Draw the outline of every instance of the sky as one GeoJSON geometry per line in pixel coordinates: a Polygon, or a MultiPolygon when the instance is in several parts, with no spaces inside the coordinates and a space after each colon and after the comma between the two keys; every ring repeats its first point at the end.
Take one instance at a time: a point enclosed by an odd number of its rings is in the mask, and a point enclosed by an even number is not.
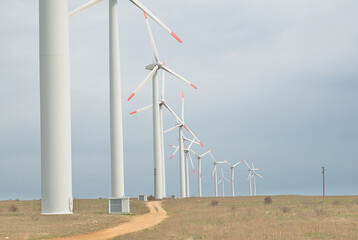
{"type": "MultiPolygon", "coordinates": [[[[257,178],[257,195],[291,194],[322,195],[322,165],[325,169],[326,195],[358,195],[358,31],[358,2],[353,0],[336,1],[298,0],[253,0],[249,1],[189,0],[156,1],[142,0],[140,1],[164,22],[184,41],[179,43],[153,21],[150,22],[161,59],[169,67],[196,85],[197,91],[172,76],[166,75],[166,101],[179,115],[181,110],[181,92],[185,97],[185,122],[208,148],[213,148],[213,156],[218,160],[224,158],[232,163],[245,159],[249,162],[253,161],[264,179],[257,178]]],[[[0,82],[0,200],[13,199],[41,199],[41,189],[39,51],[39,4],[37,0],[2,0],[0,4],[0,82]]],[[[72,157],[73,198],[110,197],[110,165],[108,19],[108,2],[105,1],[69,20],[71,84],[72,157]]],[[[119,4],[119,25],[123,108],[125,188],[126,196],[135,197],[139,194],[153,194],[153,162],[152,115],[150,111],[131,116],[130,112],[151,104],[151,84],[147,84],[129,103],[127,99],[148,73],[144,67],[154,61],[149,38],[142,12],[129,1],[121,0],[119,4]]],[[[166,193],[179,195],[179,156],[169,159],[173,151],[168,145],[178,143],[177,131],[165,135],[166,193]]],[[[211,158],[202,159],[202,187],[204,196],[214,196],[214,182],[210,179],[213,167],[211,158]]],[[[248,195],[247,168],[243,163],[235,169],[235,194],[243,196],[248,195]]],[[[190,171],[190,196],[197,196],[197,175],[190,171]]],[[[164,111],[164,129],[174,126],[175,120],[164,111]]],[[[69,11],[83,4],[88,0],[69,0],[69,11]]],[[[223,164],[224,177],[230,178],[230,168],[223,164]]],[[[224,195],[231,195],[230,186],[226,183],[224,195]]],[[[196,147],[195,151],[202,153],[202,148],[196,147]]]]}

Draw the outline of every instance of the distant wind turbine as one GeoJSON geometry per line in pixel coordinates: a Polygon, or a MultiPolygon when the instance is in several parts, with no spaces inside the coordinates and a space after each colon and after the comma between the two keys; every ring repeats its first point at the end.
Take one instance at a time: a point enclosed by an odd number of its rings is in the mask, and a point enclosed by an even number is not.
{"type": "MultiPolygon", "coordinates": [[[[196,89],[198,89],[192,83],[187,80],[164,65],[164,63],[160,60],[150,25],[147,17],[147,13],[154,20],[165,28],[173,36],[180,42],[182,41],[168,28],[157,18],[154,18],[150,12],[141,4],[135,0],[131,0],[134,4],[143,10],[144,15],[146,22],[150,38],[152,48],[154,56],[156,62],[145,67],[151,71],[142,82],[133,92],[128,99],[128,101],[132,99],[139,90],[152,78],[152,97],[153,119],[153,129],[154,151],[154,167],[158,174],[156,174],[155,186],[156,192],[155,194],[157,199],[162,199],[165,193],[165,176],[164,156],[163,125],[161,108],[161,104],[158,104],[159,99],[158,86],[158,82],[157,73],[159,69],[165,70],[166,71],[190,85],[196,89]]],[[[164,94],[163,90],[164,82],[164,76],[163,74],[162,95],[162,103],[164,100],[164,94]]]]}
{"type": "Polygon", "coordinates": [[[232,190],[232,194],[233,198],[235,196],[234,189],[234,171],[235,167],[239,165],[242,161],[241,159],[240,161],[233,165],[228,161],[226,161],[223,157],[223,159],[229,166],[231,170],[231,182],[232,190]]]}
{"type": "Polygon", "coordinates": [[[249,182],[249,192],[251,197],[252,195],[252,180],[250,179],[253,179],[254,191],[254,196],[256,196],[256,182],[255,177],[258,176],[263,179],[264,177],[257,173],[255,172],[261,169],[259,168],[255,168],[252,160],[251,163],[252,166],[250,167],[246,161],[245,159],[244,161],[245,163],[248,168],[248,170],[249,172],[247,181],[249,182]]]}
{"type": "Polygon", "coordinates": [[[224,180],[228,182],[231,182],[229,180],[225,178],[223,173],[223,169],[221,168],[222,177],[218,183],[218,186],[221,182],[222,186],[222,197],[224,197],[224,180]]]}
{"type": "Polygon", "coordinates": [[[198,161],[198,196],[201,197],[202,197],[202,193],[201,176],[201,159],[206,155],[212,151],[214,149],[207,149],[207,151],[205,153],[201,154],[201,155],[197,153],[190,149],[191,152],[195,154],[198,161]]]}
{"type": "Polygon", "coordinates": [[[217,172],[217,164],[223,164],[226,162],[222,161],[224,162],[216,161],[216,160],[213,155],[212,155],[210,151],[209,153],[213,161],[213,172],[211,177],[212,179],[214,178],[215,195],[215,197],[218,197],[218,189],[217,172]]]}

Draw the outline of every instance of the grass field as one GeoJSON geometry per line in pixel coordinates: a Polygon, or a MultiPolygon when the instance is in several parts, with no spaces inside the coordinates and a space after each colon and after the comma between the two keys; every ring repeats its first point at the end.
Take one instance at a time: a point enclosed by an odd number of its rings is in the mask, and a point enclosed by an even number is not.
{"type": "Polygon", "coordinates": [[[293,196],[272,196],[272,204],[265,204],[265,197],[260,197],[210,198],[194,198],[174,200],[165,200],[163,206],[169,213],[169,218],[153,229],[124,236],[116,239],[216,239],[230,239],[259,240],[263,239],[274,240],[280,239],[285,240],[293,239],[297,240],[306,239],[358,239],[358,197],[326,197],[324,201],[319,197],[293,196]]]}
{"type": "MultiPolygon", "coordinates": [[[[163,205],[170,217],[155,228],[123,236],[116,239],[224,239],[296,239],[358,239],[358,196],[346,197],[342,196],[321,198],[323,197],[297,196],[272,196],[272,204],[266,204],[263,196],[256,197],[194,198],[172,200],[168,199],[163,201],[163,205]]],[[[0,239],[7,237],[11,239],[37,239],[68,235],[93,231],[116,225],[127,220],[131,216],[113,215],[108,215],[108,200],[75,200],[75,214],[63,216],[40,216],[40,201],[0,201],[0,239]],[[12,206],[18,207],[18,211],[13,211],[12,206]]],[[[143,203],[136,200],[131,200],[131,209],[134,214],[141,214],[148,212],[143,203]]]]}
{"type": "MultiPolygon", "coordinates": [[[[128,220],[130,216],[115,214],[108,214],[108,200],[104,199],[92,199],[88,200],[74,200],[74,214],[70,215],[41,216],[40,211],[40,200],[28,201],[0,201],[0,239],[5,239],[6,236],[9,239],[39,239],[50,238],[60,236],[65,236],[94,231],[118,225],[119,224],[128,220]]],[[[130,200],[131,213],[136,214],[143,214],[149,211],[145,205],[137,200],[130,200]]]]}

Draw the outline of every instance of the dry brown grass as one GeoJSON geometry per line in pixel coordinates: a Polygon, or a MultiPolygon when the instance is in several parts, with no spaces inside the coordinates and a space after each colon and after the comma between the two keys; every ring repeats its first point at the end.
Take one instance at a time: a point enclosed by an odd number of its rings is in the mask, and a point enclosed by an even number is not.
{"type": "Polygon", "coordinates": [[[220,239],[243,239],[247,240],[274,239],[290,240],[303,239],[358,239],[358,197],[326,197],[324,201],[319,197],[297,196],[272,196],[272,204],[266,204],[263,195],[258,197],[210,198],[167,199],[163,203],[164,208],[168,211],[169,217],[162,223],[153,229],[127,235],[116,239],[220,239]],[[210,206],[212,201],[219,201],[215,207],[210,206]]]}
{"type": "MultiPolygon", "coordinates": [[[[40,200],[30,201],[0,201],[0,239],[5,239],[6,236],[9,239],[37,239],[50,238],[60,236],[65,236],[95,231],[117,225],[123,222],[128,221],[131,216],[127,215],[112,214],[108,214],[108,200],[104,199],[92,199],[88,200],[74,200],[74,214],[70,215],[41,216],[40,211],[40,200]],[[10,210],[12,206],[16,206],[18,212],[10,210]]],[[[149,212],[144,203],[132,198],[130,204],[132,214],[141,214],[149,212]]]]}
{"type": "MultiPolygon", "coordinates": [[[[264,196],[255,197],[167,199],[163,201],[163,206],[168,212],[169,217],[162,223],[151,229],[119,237],[118,239],[233,239],[257,240],[266,239],[283,239],[287,240],[300,239],[358,239],[358,197],[326,197],[324,201],[319,197],[293,196],[272,196],[272,204],[265,204],[264,196]],[[214,208],[212,205],[213,201],[217,201],[214,208]]],[[[75,214],[59,216],[40,216],[40,201],[0,201],[0,239],[7,237],[11,239],[38,239],[70,235],[94,231],[114,226],[128,220],[130,216],[108,215],[108,201],[104,199],[97,199],[93,200],[75,200],[75,214]],[[8,209],[12,204],[18,208],[18,212],[13,212],[8,209]]],[[[132,213],[140,214],[147,212],[143,202],[134,199],[130,201],[132,213]]]]}

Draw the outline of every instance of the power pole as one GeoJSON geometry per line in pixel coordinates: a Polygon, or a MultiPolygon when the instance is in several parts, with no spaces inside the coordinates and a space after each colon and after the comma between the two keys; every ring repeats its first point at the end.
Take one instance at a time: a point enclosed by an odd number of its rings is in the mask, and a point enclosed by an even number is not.
{"type": "Polygon", "coordinates": [[[322,167],[323,182],[323,197],[325,197],[325,181],[324,177],[325,171],[326,170],[325,167],[322,167]]]}

